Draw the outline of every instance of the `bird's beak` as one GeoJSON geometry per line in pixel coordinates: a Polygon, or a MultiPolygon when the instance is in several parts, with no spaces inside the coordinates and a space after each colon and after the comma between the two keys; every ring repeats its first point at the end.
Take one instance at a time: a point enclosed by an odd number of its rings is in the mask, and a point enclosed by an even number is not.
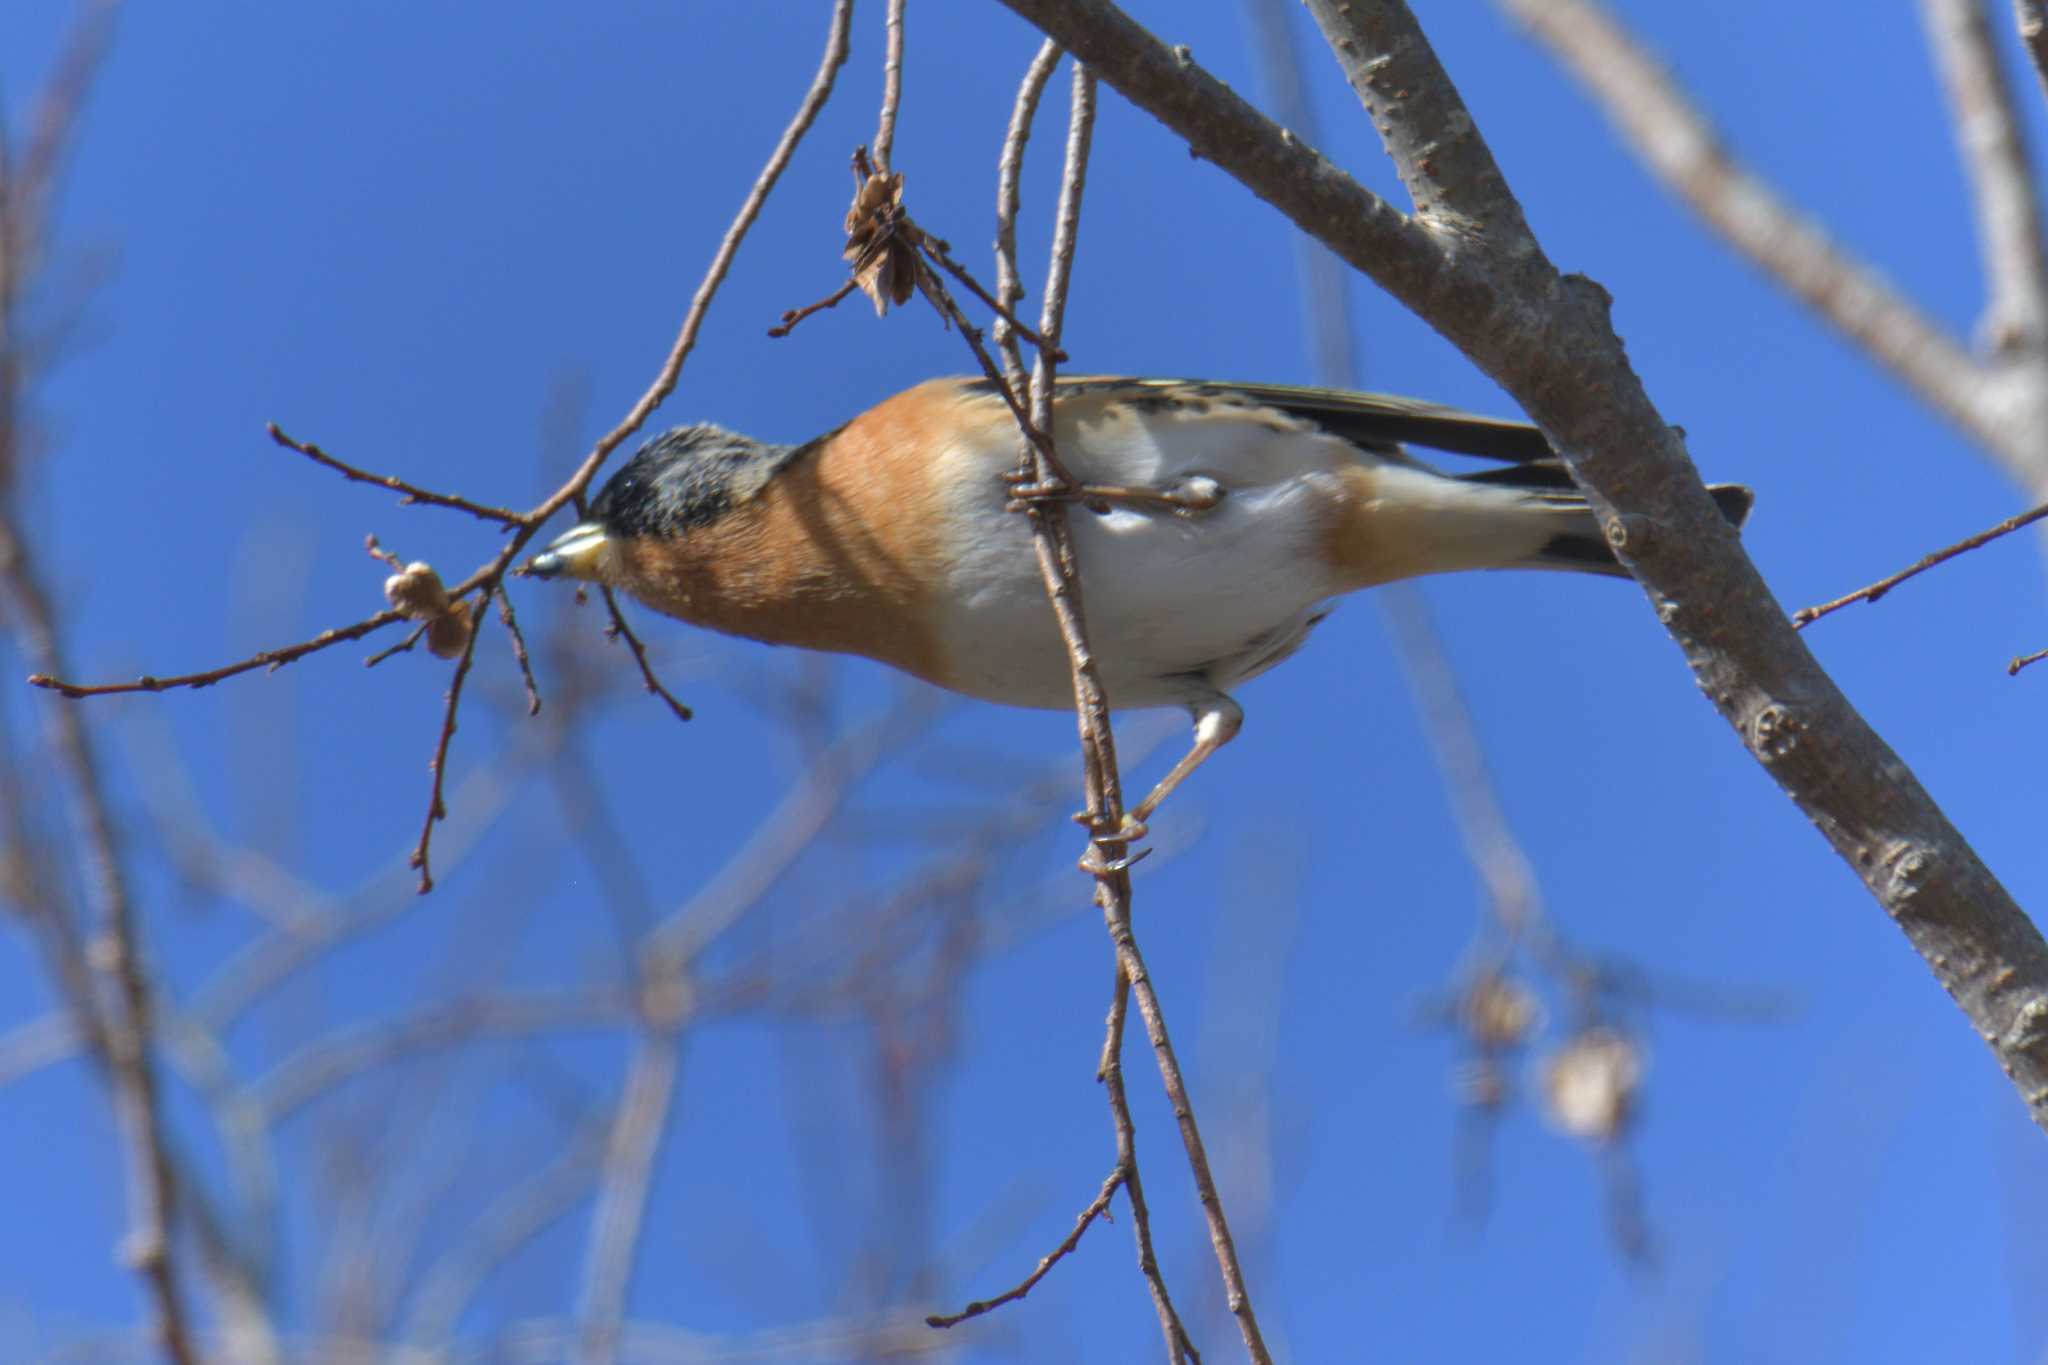
{"type": "Polygon", "coordinates": [[[519,567],[519,573],[546,579],[566,576],[579,579],[597,579],[600,557],[607,543],[605,529],[596,522],[584,522],[573,527],[547,545],[541,552],[519,567]]]}

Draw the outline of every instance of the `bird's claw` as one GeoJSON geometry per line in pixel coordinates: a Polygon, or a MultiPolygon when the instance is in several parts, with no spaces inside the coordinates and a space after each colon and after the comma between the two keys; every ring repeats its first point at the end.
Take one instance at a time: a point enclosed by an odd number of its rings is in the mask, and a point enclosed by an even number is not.
{"type": "Polygon", "coordinates": [[[1009,485],[1009,497],[1005,510],[1018,511],[1027,510],[1033,506],[1073,500],[1076,492],[1069,484],[1056,480],[1036,482],[1031,474],[1013,471],[1005,477],[1009,485]]]}
{"type": "Polygon", "coordinates": [[[1126,870],[1153,852],[1149,848],[1113,858],[1108,856],[1107,850],[1112,847],[1121,849],[1147,837],[1149,830],[1145,822],[1128,811],[1122,812],[1117,826],[1104,829],[1098,815],[1089,811],[1080,811],[1073,816],[1075,822],[1091,829],[1090,847],[1078,862],[1082,870],[1095,874],[1109,874],[1126,870]]]}
{"type": "Polygon", "coordinates": [[[1091,843],[1090,847],[1077,862],[1077,866],[1083,871],[1092,875],[1111,875],[1126,871],[1155,851],[1148,847],[1118,858],[1107,858],[1099,845],[1091,843]]]}

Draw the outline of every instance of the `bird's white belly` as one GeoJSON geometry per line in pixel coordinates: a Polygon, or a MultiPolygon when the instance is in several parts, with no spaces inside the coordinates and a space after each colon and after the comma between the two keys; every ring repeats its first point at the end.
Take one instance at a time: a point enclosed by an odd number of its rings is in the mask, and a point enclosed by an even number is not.
{"type": "MultiPolygon", "coordinates": [[[[1228,488],[1220,506],[1190,516],[1115,505],[1100,514],[1076,503],[1068,512],[1077,548],[1087,633],[1112,704],[1120,708],[1178,705],[1262,671],[1288,655],[1322,616],[1336,588],[1325,568],[1318,541],[1329,476],[1320,471],[1250,489],[1228,488]]],[[[972,695],[1012,705],[1057,708],[1073,705],[1070,668],[1042,582],[1025,516],[1003,510],[1001,489],[967,484],[978,496],[962,497],[955,522],[951,577],[940,610],[939,637],[948,642],[948,685],[972,695]]]]}

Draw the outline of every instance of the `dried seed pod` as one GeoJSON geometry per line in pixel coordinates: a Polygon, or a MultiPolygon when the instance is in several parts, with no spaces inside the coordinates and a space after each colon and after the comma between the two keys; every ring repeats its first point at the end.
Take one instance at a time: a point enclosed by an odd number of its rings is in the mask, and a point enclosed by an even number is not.
{"type": "Polygon", "coordinates": [[[1556,1126],[1575,1137],[1602,1143],[1617,1138],[1632,1116],[1646,1064],[1644,1053],[1635,1041],[1610,1027],[1594,1026],[1582,1030],[1553,1052],[1542,1068],[1541,1087],[1547,1115],[1556,1126]]]}

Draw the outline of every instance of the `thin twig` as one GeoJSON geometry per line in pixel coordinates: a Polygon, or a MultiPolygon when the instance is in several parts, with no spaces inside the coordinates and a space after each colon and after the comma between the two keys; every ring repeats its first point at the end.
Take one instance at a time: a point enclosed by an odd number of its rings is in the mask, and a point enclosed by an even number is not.
{"type": "Polygon", "coordinates": [[[507,527],[520,526],[524,520],[521,514],[505,509],[477,503],[455,495],[436,493],[390,475],[375,474],[349,464],[327,453],[318,445],[293,438],[273,422],[266,426],[268,434],[277,445],[296,451],[318,464],[341,474],[350,481],[372,484],[402,494],[401,503],[434,505],[464,512],[481,519],[497,522],[507,527]]]}
{"type": "Polygon", "coordinates": [[[531,661],[526,642],[510,600],[501,583],[494,593],[501,620],[506,627],[513,654],[521,675],[528,704],[528,716],[538,715],[542,703],[532,670],[531,661]]]}
{"type": "Polygon", "coordinates": [[[1120,1167],[1105,1180],[1096,1196],[1078,1217],[1072,1230],[1019,1284],[992,1299],[971,1301],[956,1314],[929,1314],[924,1320],[929,1327],[945,1329],[987,1313],[1005,1304],[1023,1299],[1057,1262],[1076,1249],[1088,1226],[1099,1216],[1106,1216],[1115,1191],[1124,1183],[1125,1171],[1120,1167]]]}
{"type": "Polygon", "coordinates": [[[767,335],[772,338],[782,338],[790,334],[798,324],[814,314],[834,307],[859,288],[859,280],[849,279],[827,296],[802,307],[785,311],[777,325],[768,329],[767,335]]]}
{"type": "Polygon", "coordinates": [[[1113,979],[1112,996],[1097,1072],[1111,1112],[1119,1171],[1132,1212],[1133,1230],[1141,1275],[1151,1295],[1171,1361],[1199,1365],[1200,1357],[1170,1297],[1153,1248],[1149,1212],[1137,1159],[1135,1129],[1120,1061],[1130,996],[1130,980],[1120,959],[1113,979]]]}
{"type": "MultiPolygon", "coordinates": [[[[1056,454],[1047,454],[1050,446],[1029,410],[1023,389],[1009,383],[984,345],[982,331],[970,321],[937,275],[920,260],[917,279],[920,289],[941,315],[963,338],[999,397],[1003,400],[1034,451],[1049,462],[1055,471],[1052,481],[1017,486],[1015,491],[1036,494],[1045,499],[1056,499],[1059,494],[1079,485],[1059,462],[1056,454]]],[[[1015,510],[1022,510],[1023,503],[1016,503],[1015,510]]]]}
{"type": "Polygon", "coordinates": [[[373,668],[399,653],[410,652],[432,625],[432,621],[421,621],[414,630],[392,646],[366,657],[363,662],[366,668],[373,668]]]}
{"type": "Polygon", "coordinates": [[[1120,1165],[1102,1184],[1102,1188],[1073,1221],[1073,1230],[1052,1250],[1040,1258],[1030,1274],[989,1300],[977,1300],[956,1314],[930,1314],[923,1323],[927,1326],[959,1326],[968,1320],[1015,1302],[1034,1289],[1040,1280],[1079,1245],[1088,1225],[1110,1213],[1110,1201],[1124,1182],[1124,1172],[1120,1165]]]}
{"type": "Polygon", "coordinates": [[[978,299],[997,315],[1000,327],[1012,332],[1034,347],[1050,349],[1056,362],[1065,362],[1069,356],[1055,347],[1048,347],[1043,337],[1020,320],[975,279],[967,269],[950,255],[950,244],[926,234],[919,243],[924,254],[954,276],[978,299]]]}
{"type": "Polygon", "coordinates": [[[1907,568],[1847,595],[1819,605],[1803,608],[1793,614],[1792,625],[1802,628],[1810,623],[1858,601],[1875,602],[1901,583],[1957,556],[1976,549],[2048,516],[2048,502],[1940,550],[1932,553],[1907,568]]]}
{"type": "MultiPolygon", "coordinates": [[[[1113,836],[1121,828],[1123,812],[1108,701],[1086,633],[1082,591],[1065,507],[1055,500],[1033,500],[1027,507],[1043,579],[1073,670],[1077,717],[1090,773],[1089,816],[1097,833],[1110,841],[1110,861],[1123,849],[1113,836]]],[[[1024,434],[1033,441],[1034,485],[1047,490],[1071,487],[1076,481],[1062,468],[1053,447],[1055,361],[1075,252],[1094,118],[1094,76],[1077,62],[1074,67],[1068,141],[1039,329],[1047,344],[1039,350],[1028,391],[1030,420],[1024,434]]],[[[1097,880],[1101,888],[1117,878],[1107,868],[1097,880]]],[[[1116,897],[1128,907],[1127,879],[1116,897]]]]}
{"type": "MultiPolygon", "coordinates": [[[[998,166],[997,240],[995,245],[998,284],[994,304],[1000,317],[1010,318],[1026,293],[1017,268],[1016,223],[1020,208],[1020,188],[1023,158],[1041,96],[1062,55],[1059,46],[1049,38],[1042,43],[1019,86],[998,166]]],[[[1013,328],[999,321],[995,329],[997,345],[1004,356],[1006,371],[1017,385],[1023,384],[1024,371],[1013,328]]]]}
{"type": "Polygon", "coordinates": [[[660,681],[654,672],[643,643],[629,625],[610,585],[600,584],[600,591],[610,616],[608,633],[624,640],[632,653],[642,677],[644,689],[663,700],[679,720],[686,722],[693,718],[693,711],[672,694],[660,681]]]}
{"type": "Polygon", "coordinates": [[[351,625],[326,630],[308,640],[275,649],[263,651],[239,661],[197,673],[161,678],[145,675],[131,682],[91,685],[68,683],[46,673],[33,673],[25,680],[32,685],[54,691],[70,699],[141,692],[153,693],[178,688],[202,688],[259,668],[273,670],[336,644],[358,639],[403,619],[398,611],[382,611],[351,625]]]}
{"type": "Polygon", "coordinates": [[[448,753],[458,725],[458,713],[464,685],[472,665],[479,631],[472,627],[466,634],[463,650],[456,664],[446,697],[442,723],[430,767],[432,777],[428,807],[416,845],[408,861],[419,873],[418,891],[422,894],[430,892],[434,886],[430,864],[430,845],[435,824],[446,818],[447,810],[443,798],[448,753]]]}
{"type": "Polygon", "coordinates": [[[873,149],[874,167],[877,174],[890,174],[894,139],[902,92],[902,64],[904,49],[905,0],[888,0],[885,22],[886,45],[883,71],[884,86],[873,149]]]}

